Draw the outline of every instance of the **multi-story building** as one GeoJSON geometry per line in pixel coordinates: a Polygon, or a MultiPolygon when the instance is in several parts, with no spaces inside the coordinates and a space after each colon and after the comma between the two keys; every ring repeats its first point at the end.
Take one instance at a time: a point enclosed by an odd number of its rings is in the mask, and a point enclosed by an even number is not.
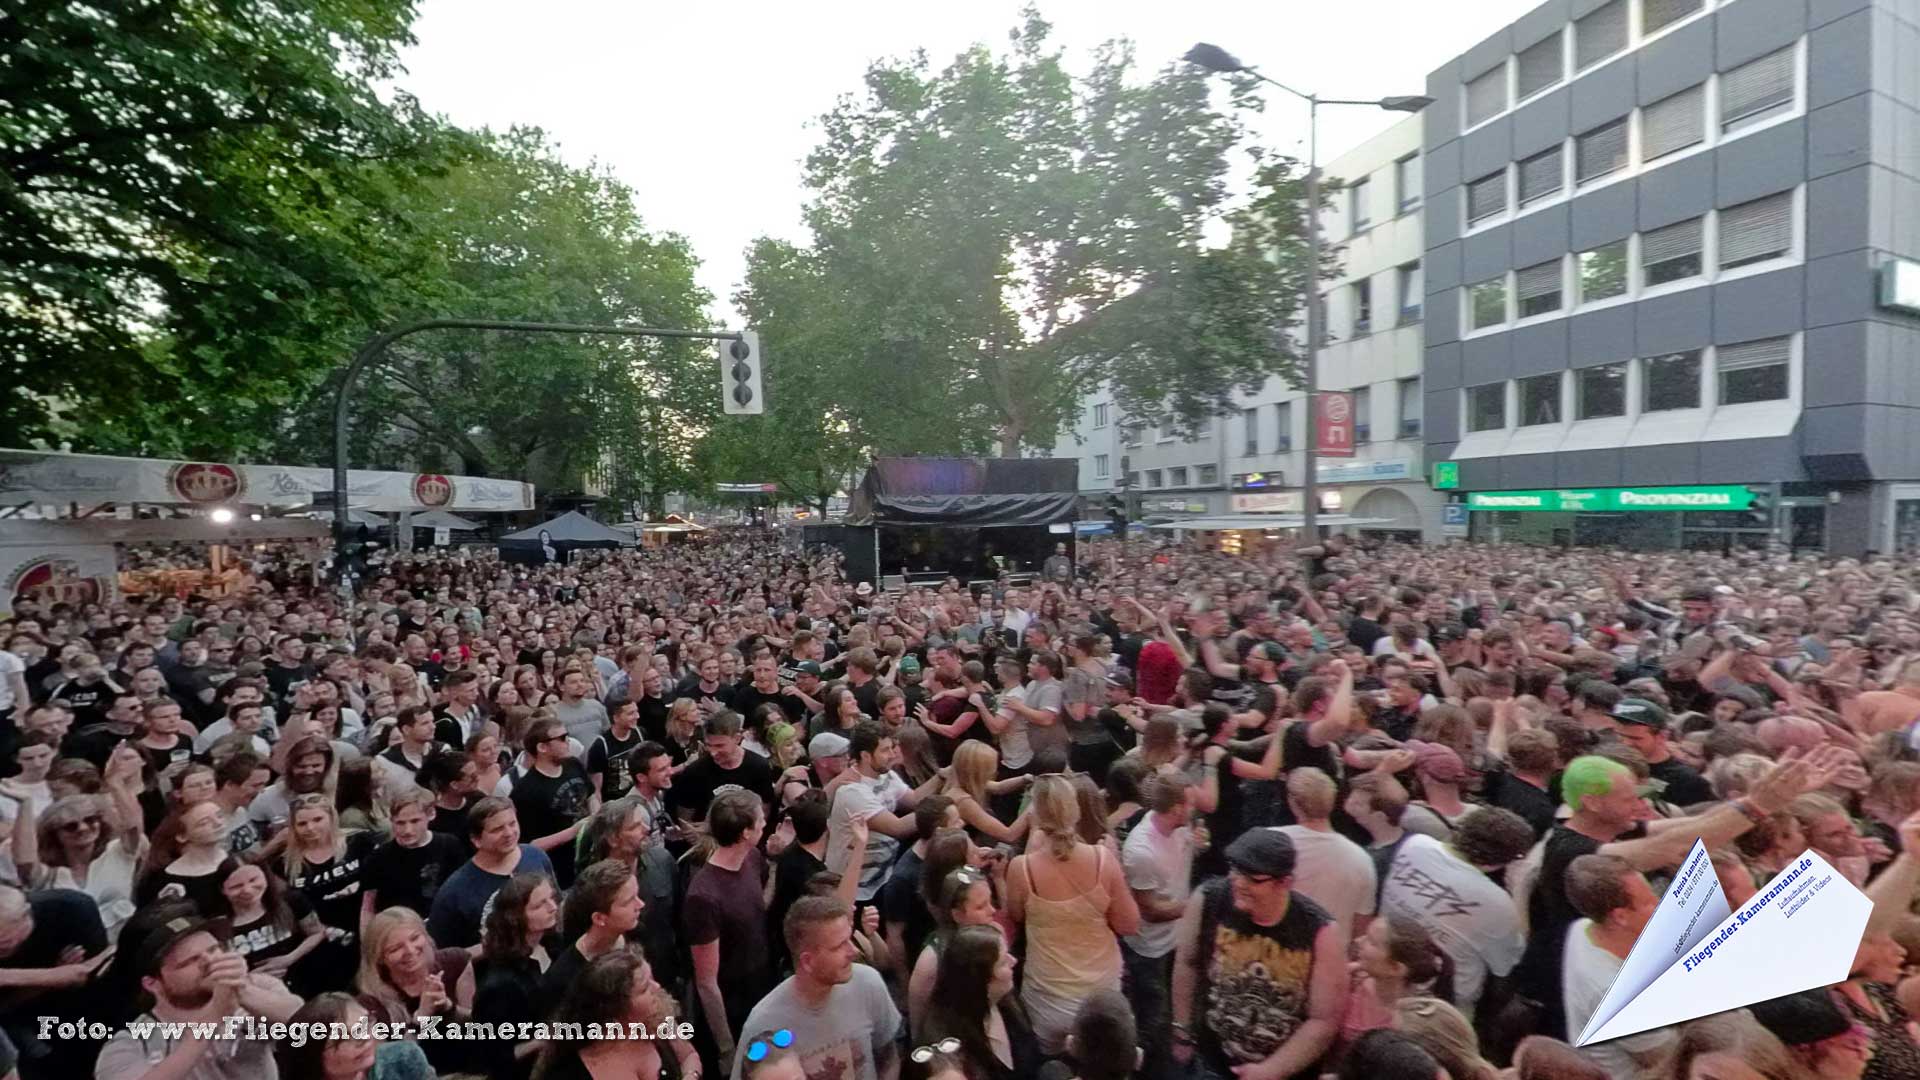
{"type": "Polygon", "coordinates": [[[1906,0],[1551,0],[1431,73],[1424,116],[1425,442],[1471,510],[1475,535],[1655,547],[1751,544],[1776,538],[1837,553],[1920,550],[1920,376],[1920,81],[1920,10],[1906,0]]]}
{"type": "MultiPolygon", "coordinates": [[[[1365,529],[1433,539],[1440,535],[1443,497],[1429,490],[1423,477],[1421,428],[1422,202],[1420,121],[1411,117],[1325,166],[1324,173],[1341,184],[1322,218],[1323,236],[1338,255],[1339,269],[1324,285],[1328,330],[1319,363],[1320,388],[1354,394],[1356,449],[1352,458],[1320,458],[1321,509],[1371,520],[1365,529]]],[[[1241,396],[1229,411],[1187,436],[1130,422],[1105,388],[1087,397],[1074,429],[1062,433],[1052,455],[1079,457],[1081,490],[1093,502],[1129,489],[1143,518],[1174,519],[1233,513],[1300,513],[1307,421],[1304,394],[1286,381],[1272,378],[1257,394],[1241,396]]]]}

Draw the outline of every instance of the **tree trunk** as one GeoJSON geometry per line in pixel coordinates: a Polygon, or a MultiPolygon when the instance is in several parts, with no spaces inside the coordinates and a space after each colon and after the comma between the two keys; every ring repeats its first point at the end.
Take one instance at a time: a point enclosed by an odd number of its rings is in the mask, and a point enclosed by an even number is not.
{"type": "Polygon", "coordinates": [[[1017,425],[1011,421],[1002,425],[1000,432],[1000,455],[1004,458],[1015,458],[1020,456],[1019,447],[1025,433],[1025,425],[1017,425]]]}

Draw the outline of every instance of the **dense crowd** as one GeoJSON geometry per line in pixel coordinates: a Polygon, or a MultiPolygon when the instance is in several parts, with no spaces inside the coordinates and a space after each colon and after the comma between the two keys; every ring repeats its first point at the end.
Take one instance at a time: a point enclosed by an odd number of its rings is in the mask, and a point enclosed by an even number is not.
{"type": "Polygon", "coordinates": [[[1920,817],[1920,601],[1909,568],[1887,561],[1349,542],[1228,556],[1195,544],[1099,541],[1047,561],[1038,577],[910,587],[844,579],[837,557],[734,535],[530,567],[440,551],[376,561],[348,608],[290,559],[261,556],[230,592],[75,607],[22,601],[0,630],[0,1071],[35,1080],[412,1080],[468,1074],[499,1080],[892,1080],[1361,1077],[1748,1080],[1918,1077],[1920,817]],[[1601,1001],[1671,876],[1698,840],[1735,909],[1812,849],[1871,897],[1874,916],[1843,983],[1579,1049],[1570,1045],[1601,1001]]]}

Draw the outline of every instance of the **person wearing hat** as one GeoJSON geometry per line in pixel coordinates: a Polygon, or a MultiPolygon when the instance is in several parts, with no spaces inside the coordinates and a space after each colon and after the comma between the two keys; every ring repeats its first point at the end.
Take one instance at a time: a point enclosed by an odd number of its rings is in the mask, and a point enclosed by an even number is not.
{"type": "MultiPolygon", "coordinates": [[[[1580,917],[1568,930],[1562,973],[1566,1030],[1577,1036],[1602,1003],[1637,939],[1660,903],[1644,876],[1623,858],[1602,854],[1581,855],[1568,866],[1565,883],[1566,894],[1580,917]]],[[[1581,1053],[1614,1077],[1636,1076],[1665,1058],[1678,1038],[1674,1028],[1664,1027],[1580,1047],[1581,1053]]]]}
{"type": "Polygon", "coordinates": [[[1747,1006],[1754,1018],[1785,1045],[1794,1057],[1813,1075],[1826,1080],[1860,1080],[1874,1056],[1870,1032],[1849,1019],[1826,988],[1817,988],[1747,1006]]]}
{"type": "Polygon", "coordinates": [[[835,732],[824,731],[815,735],[808,743],[808,766],[814,786],[824,789],[847,768],[851,742],[845,735],[835,732]]]}
{"type": "MultiPolygon", "coordinates": [[[[227,950],[221,939],[225,926],[199,917],[191,904],[174,904],[158,910],[138,928],[131,956],[140,988],[153,1002],[139,1021],[216,1023],[214,1038],[194,1038],[191,1027],[174,1037],[157,1027],[139,1036],[124,1028],[102,1048],[93,1072],[101,1080],[270,1080],[278,1076],[270,1038],[229,1037],[224,1028],[231,1018],[253,1018],[266,1023],[287,1021],[303,1002],[272,975],[249,974],[245,957],[227,950]]],[[[129,946],[124,934],[119,947],[129,946]]]]}
{"type": "Polygon", "coordinates": [[[1714,792],[1701,774],[1672,754],[1669,743],[1671,719],[1667,711],[1654,702],[1641,698],[1629,697],[1621,700],[1609,713],[1620,741],[1637,751],[1647,760],[1651,778],[1665,783],[1665,800],[1674,806],[1687,807],[1715,800],[1714,792]]]}
{"type": "Polygon", "coordinates": [[[1259,828],[1242,833],[1224,852],[1229,874],[1209,881],[1191,896],[1178,933],[1172,995],[1174,1058],[1183,1065],[1198,1059],[1213,1076],[1255,1075],[1279,1078],[1313,1074],[1334,1043],[1348,989],[1347,947],[1332,916],[1312,900],[1294,891],[1295,849],[1287,835],[1277,829],[1259,828]]]}

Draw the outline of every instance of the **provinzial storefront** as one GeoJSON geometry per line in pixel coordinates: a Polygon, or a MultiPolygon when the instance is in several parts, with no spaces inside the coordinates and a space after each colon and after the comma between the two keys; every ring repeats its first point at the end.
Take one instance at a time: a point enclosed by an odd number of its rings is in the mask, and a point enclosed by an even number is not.
{"type": "Polygon", "coordinates": [[[1487,541],[1655,549],[1712,550],[1767,547],[1776,540],[1775,496],[1772,484],[1663,487],[1585,488],[1465,493],[1464,501],[1470,516],[1470,536],[1487,541]]]}

